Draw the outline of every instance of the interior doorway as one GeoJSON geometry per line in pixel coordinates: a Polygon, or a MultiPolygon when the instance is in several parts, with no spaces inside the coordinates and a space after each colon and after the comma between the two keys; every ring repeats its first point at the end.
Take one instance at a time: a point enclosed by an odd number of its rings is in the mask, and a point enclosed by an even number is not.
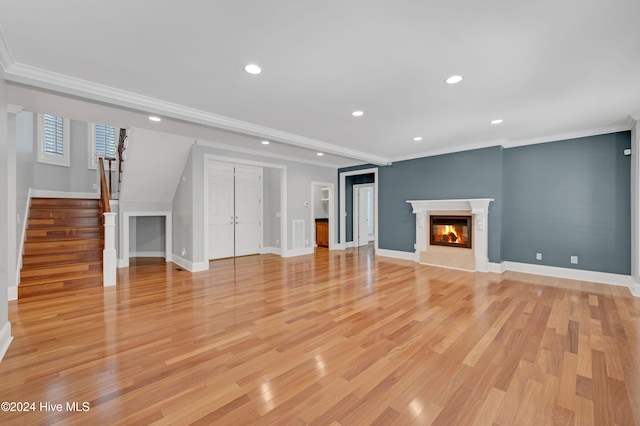
{"type": "MultiPolygon", "coordinates": [[[[353,222],[350,217],[348,219],[347,209],[351,207],[351,216],[352,214],[352,197],[347,198],[347,178],[355,176],[368,175],[372,175],[373,179],[369,181],[373,186],[373,240],[374,250],[378,251],[379,238],[379,234],[378,230],[379,226],[378,203],[378,168],[371,168],[348,171],[339,173],[339,194],[340,199],[339,206],[339,239],[338,248],[343,249],[354,246],[355,242],[351,240],[348,241],[347,232],[347,228],[350,228],[353,222]]],[[[350,191],[354,183],[349,183],[350,191]]],[[[351,228],[350,233],[352,234],[351,228]]]]}
{"type": "Polygon", "coordinates": [[[374,191],[374,184],[359,184],[353,186],[353,242],[355,247],[364,246],[375,239],[374,231],[375,227],[374,191]]]}
{"type": "Polygon", "coordinates": [[[312,238],[314,247],[333,249],[335,248],[335,199],[335,186],[333,183],[321,182],[311,182],[311,207],[310,209],[312,229],[312,238]]]}

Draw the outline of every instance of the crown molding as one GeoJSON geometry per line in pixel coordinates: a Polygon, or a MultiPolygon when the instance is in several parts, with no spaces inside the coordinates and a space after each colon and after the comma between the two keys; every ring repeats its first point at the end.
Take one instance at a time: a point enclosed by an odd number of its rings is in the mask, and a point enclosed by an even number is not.
{"type": "Polygon", "coordinates": [[[248,154],[260,157],[265,157],[294,162],[335,169],[341,168],[342,166],[336,164],[310,160],[293,156],[265,152],[258,150],[230,145],[222,143],[205,140],[197,139],[195,144],[202,146],[219,149],[226,150],[233,152],[248,154]]]}
{"type": "Polygon", "coordinates": [[[22,106],[10,104],[7,104],[7,112],[11,114],[16,114],[23,111],[24,108],[22,106]]]}
{"type": "Polygon", "coordinates": [[[504,139],[486,141],[459,146],[436,148],[418,153],[403,156],[393,157],[390,162],[406,161],[420,158],[436,156],[467,151],[504,145],[505,141],[504,139]]]}
{"type": "Polygon", "coordinates": [[[6,72],[13,65],[15,61],[14,62],[13,56],[9,47],[6,41],[2,28],[0,28],[0,68],[6,72]]]}
{"type": "Polygon", "coordinates": [[[382,165],[389,161],[385,158],[298,135],[219,115],[127,91],[122,90],[19,63],[13,63],[6,72],[5,79],[13,82],[105,103],[175,119],[181,120],[290,144],[296,146],[339,156],[360,160],[364,162],[382,165]]]}
{"type": "Polygon", "coordinates": [[[502,145],[506,148],[509,148],[530,145],[566,140],[579,138],[606,134],[630,130],[633,125],[633,119],[629,116],[624,123],[614,125],[571,132],[555,134],[541,137],[521,140],[509,141],[502,145]]]}

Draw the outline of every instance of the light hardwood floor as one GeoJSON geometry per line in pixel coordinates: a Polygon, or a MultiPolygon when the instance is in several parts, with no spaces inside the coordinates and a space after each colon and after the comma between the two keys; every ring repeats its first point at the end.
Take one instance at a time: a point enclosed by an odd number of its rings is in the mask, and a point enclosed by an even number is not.
{"type": "Polygon", "coordinates": [[[452,271],[373,255],[368,247],[286,259],[268,255],[213,261],[209,272],[191,274],[157,260],[140,260],[133,266],[119,271],[118,287],[85,289],[45,297],[39,296],[9,303],[14,340],[0,366],[0,400],[36,402],[36,412],[0,412],[0,424],[247,424],[301,425],[306,424],[364,425],[368,424],[511,425],[627,425],[640,424],[640,301],[625,288],[511,273],[501,275],[452,271]],[[40,412],[40,402],[63,403],[63,412],[40,412]],[[66,402],[87,402],[87,412],[66,412],[66,402]]]}

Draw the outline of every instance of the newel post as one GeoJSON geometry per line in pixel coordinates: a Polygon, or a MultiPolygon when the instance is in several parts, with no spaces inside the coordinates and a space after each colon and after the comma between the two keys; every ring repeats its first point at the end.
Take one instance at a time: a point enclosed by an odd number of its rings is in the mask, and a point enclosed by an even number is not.
{"type": "Polygon", "coordinates": [[[116,213],[104,213],[104,239],[103,262],[103,285],[104,287],[116,285],[116,275],[117,265],[115,243],[115,223],[116,213]]]}

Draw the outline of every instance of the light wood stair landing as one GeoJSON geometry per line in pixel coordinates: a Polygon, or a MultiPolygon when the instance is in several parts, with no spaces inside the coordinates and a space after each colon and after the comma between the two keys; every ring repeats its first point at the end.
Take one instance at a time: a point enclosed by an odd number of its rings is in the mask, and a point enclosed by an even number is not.
{"type": "Polygon", "coordinates": [[[33,198],[31,202],[23,252],[23,260],[17,297],[21,298],[72,289],[102,286],[102,266],[104,235],[101,209],[97,199],[33,198]]]}

